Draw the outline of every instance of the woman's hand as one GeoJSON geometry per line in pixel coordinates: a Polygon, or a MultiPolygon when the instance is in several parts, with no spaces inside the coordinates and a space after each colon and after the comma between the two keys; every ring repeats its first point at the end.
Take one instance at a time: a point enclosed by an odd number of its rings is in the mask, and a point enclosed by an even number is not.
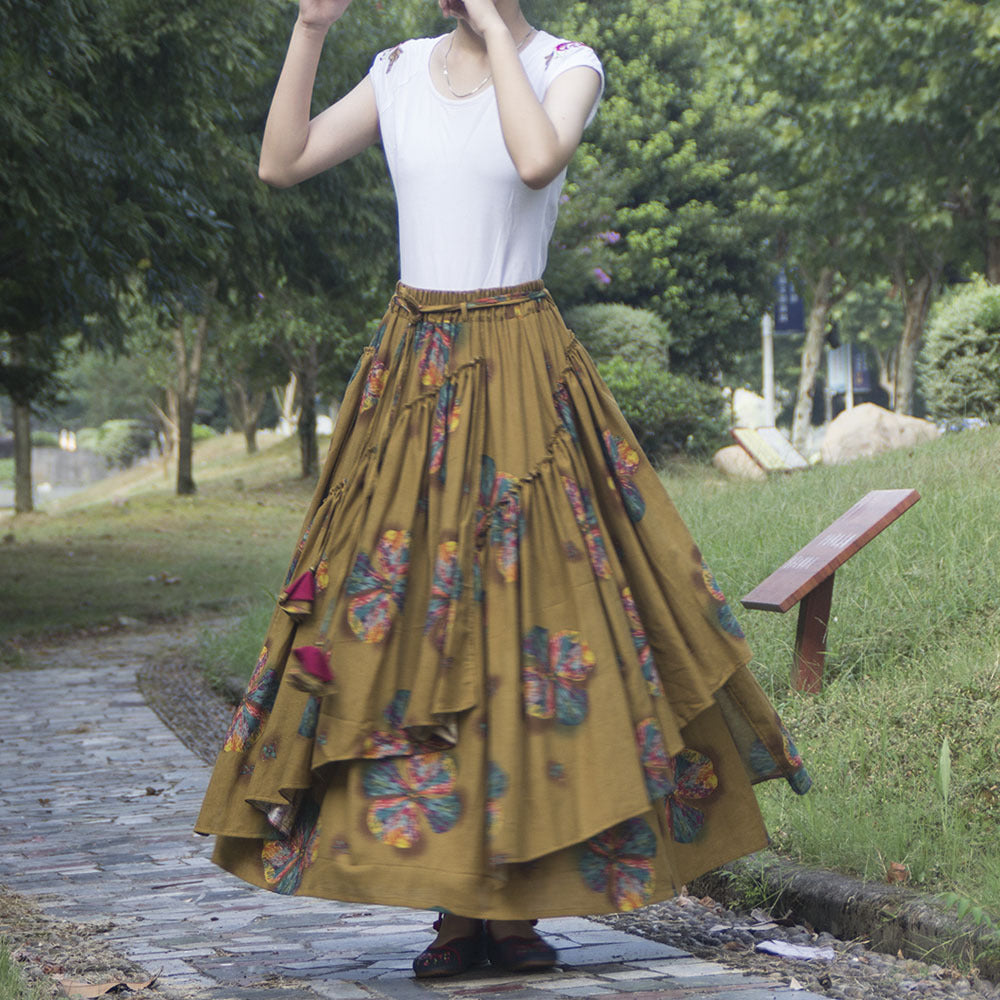
{"type": "Polygon", "coordinates": [[[459,18],[467,22],[471,28],[479,34],[484,35],[488,28],[499,26],[503,27],[504,23],[497,10],[494,0],[439,0],[439,4],[443,14],[447,17],[459,18]]]}
{"type": "Polygon", "coordinates": [[[304,26],[316,30],[326,30],[341,17],[353,0],[299,0],[299,20],[304,26]]]}

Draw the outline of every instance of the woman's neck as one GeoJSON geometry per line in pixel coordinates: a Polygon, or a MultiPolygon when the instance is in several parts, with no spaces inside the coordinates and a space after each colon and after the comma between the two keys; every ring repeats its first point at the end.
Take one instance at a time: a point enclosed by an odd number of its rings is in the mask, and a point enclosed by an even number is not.
{"type": "MultiPolygon", "coordinates": [[[[531,30],[531,26],[521,11],[519,0],[497,0],[496,4],[497,10],[516,42],[520,42],[527,34],[531,30]]],[[[470,54],[474,52],[485,54],[485,41],[465,20],[460,18],[457,23],[454,44],[454,48],[467,50],[470,54]]]]}

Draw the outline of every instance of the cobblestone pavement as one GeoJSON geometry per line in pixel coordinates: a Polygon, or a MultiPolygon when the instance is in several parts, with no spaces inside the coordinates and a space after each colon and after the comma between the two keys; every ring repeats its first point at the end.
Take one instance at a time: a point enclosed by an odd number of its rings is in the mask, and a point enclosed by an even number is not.
{"type": "Polygon", "coordinates": [[[550,973],[500,978],[485,970],[435,984],[418,983],[410,971],[411,958],[430,941],[428,913],[278,896],[249,887],[210,864],[210,842],[191,833],[209,769],[168,730],[146,704],[136,684],[137,663],[124,656],[102,664],[0,672],[0,837],[4,883],[10,890],[35,900],[47,914],[76,921],[111,921],[103,943],[160,977],[160,989],[169,996],[210,1000],[254,1000],[279,996],[333,1000],[454,1000],[498,996],[504,1000],[627,995],[638,1000],[721,998],[728,1000],[818,1000],[815,994],[694,958],[683,951],[578,917],[544,921],[539,928],[559,950],[561,964],[550,973]]]}

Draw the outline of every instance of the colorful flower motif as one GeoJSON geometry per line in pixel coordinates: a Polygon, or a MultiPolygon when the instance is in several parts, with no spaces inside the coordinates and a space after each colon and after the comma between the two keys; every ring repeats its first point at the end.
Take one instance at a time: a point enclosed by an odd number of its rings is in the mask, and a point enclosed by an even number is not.
{"type": "Polygon", "coordinates": [[[595,511],[588,490],[567,476],[562,475],[562,482],[584,540],[595,575],[602,578],[610,578],[611,572],[606,549],[600,531],[595,511]]]}
{"type": "Polygon", "coordinates": [[[590,648],[580,638],[578,632],[568,630],[557,632],[550,637],[546,629],[536,626],[524,636],[522,644],[522,681],[525,712],[530,717],[546,720],[555,720],[564,725],[578,725],[586,719],[589,707],[587,691],[583,688],[595,666],[595,657],[590,648]]]}
{"type": "Polygon", "coordinates": [[[458,428],[461,410],[459,401],[455,399],[455,385],[447,381],[441,388],[439,392],[432,423],[428,473],[431,477],[436,476],[442,485],[446,482],[446,466],[445,457],[447,436],[458,428]]]}
{"type": "Polygon", "coordinates": [[[318,592],[323,593],[329,586],[329,565],[328,561],[325,557],[320,560],[317,566],[315,573],[315,580],[318,592]]]}
{"type": "Polygon", "coordinates": [[[574,416],[568,387],[565,382],[559,382],[553,394],[553,398],[557,413],[563,426],[569,434],[574,444],[579,445],[579,436],[574,416]]]}
{"type": "Polygon", "coordinates": [[[390,530],[383,534],[377,545],[373,561],[366,552],[358,555],[347,583],[347,592],[351,597],[348,610],[348,619],[351,629],[360,640],[366,643],[379,643],[386,638],[396,615],[402,607],[406,588],[406,576],[409,564],[410,531],[390,530]]]}
{"type": "Polygon", "coordinates": [[[499,831],[502,822],[502,811],[499,799],[507,792],[509,785],[509,777],[496,762],[490,762],[488,768],[486,815],[486,829],[488,837],[494,835],[499,831]]]}
{"type": "Polygon", "coordinates": [[[662,683],[655,665],[655,661],[632,594],[629,587],[625,587],[621,594],[622,601],[629,623],[633,641],[643,675],[646,681],[650,694],[655,697],[662,696],[663,690],[662,683]]]}
{"type": "Polygon", "coordinates": [[[278,750],[278,743],[277,739],[273,739],[262,745],[260,752],[261,759],[270,760],[276,759],[278,750]]]}
{"type": "Polygon", "coordinates": [[[675,767],[673,759],[668,757],[660,728],[656,721],[651,718],[641,722],[637,728],[636,736],[646,783],[651,801],[658,802],[673,791],[673,782],[675,767]]]}
{"type": "Polygon", "coordinates": [[[414,349],[419,357],[418,366],[421,382],[424,387],[439,387],[446,379],[452,344],[459,329],[459,324],[451,322],[440,323],[424,320],[417,325],[414,336],[414,349]]]}
{"type": "Polygon", "coordinates": [[[410,690],[398,690],[393,699],[384,711],[383,716],[386,722],[386,729],[372,732],[364,741],[361,756],[367,759],[376,759],[406,755],[412,752],[415,746],[402,726],[411,695],[410,690]]]}
{"type": "Polygon", "coordinates": [[[375,359],[369,369],[361,399],[359,411],[362,414],[375,406],[384,391],[387,379],[387,367],[381,359],[375,359]]]}
{"type": "Polygon", "coordinates": [[[638,488],[634,482],[633,477],[641,462],[640,455],[625,439],[612,434],[610,430],[605,430],[602,437],[605,455],[613,481],[617,484],[618,490],[629,518],[634,523],[640,521],[645,512],[645,503],[638,488]]]}
{"type": "Polygon", "coordinates": [[[367,812],[367,826],[374,836],[390,846],[400,849],[412,848],[421,842],[423,834],[421,819],[425,820],[434,833],[446,832],[454,827],[461,815],[461,802],[455,791],[457,768],[454,756],[446,751],[391,760],[377,761],[367,765],[363,781],[364,795],[374,800],[367,812]]]}
{"type": "Polygon", "coordinates": [[[717,618],[719,626],[725,631],[739,639],[745,638],[744,633],[717,583],[713,574],[705,561],[701,558],[701,578],[717,606],[717,618]]]}
{"type": "Polygon", "coordinates": [[[315,736],[318,722],[320,703],[320,698],[312,695],[307,701],[297,730],[298,734],[307,739],[313,739],[315,736]]]}
{"type": "Polygon", "coordinates": [[[718,780],[713,763],[708,756],[686,747],[675,757],[670,759],[670,765],[668,769],[669,789],[667,793],[667,807],[669,827],[674,840],[683,844],[693,843],[703,828],[705,819],[703,812],[691,804],[711,796],[718,788],[718,780]]]}
{"type": "Polygon", "coordinates": [[[652,896],[655,881],[654,862],[657,844],[654,832],[647,822],[639,817],[621,823],[586,842],[579,863],[579,869],[586,885],[595,892],[607,893],[618,911],[631,911],[644,905],[652,896]]]}
{"type": "Polygon", "coordinates": [[[242,752],[252,745],[272,708],[276,697],[280,681],[276,671],[266,669],[269,653],[269,647],[266,643],[261,652],[243,700],[235,713],[227,734],[223,750],[228,751],[242,752]]]}
{"type": "Polygon", "coordinates": [[[749,754],[750,764],[755,776],[761,779],[775,777],[783,773],[796,794],[805,794],[812,785],[812,780],[805,768],[802,760],[788,731],[780,720],[776,719],[783,742],[782,752],[786,766],[781,766],[761,740],[757,739],[752,746],[749,754]]]}
{"type": "Polygon", "coordinates": [[[547,771],[549,779],[558,784],[564,784],[567,779],[567,774],[565,765],[556,761],[550,761],[548,764],[548,769],[547,771]]]}
{"type": "Polygon", "coordinates": [[[318,831],[319,805],[307,797],[301,804],[290,834],[265,843],[262,849],[263,870],[265,881],[272,890],[281,894],[292,895],[298,891],[304,872],[313,862],[318,831]]]}
{"type": "Polygon", "coordinates": [[[440,544],[435,564],[431,595],[428,605],[428,612],[424,627],[424,633],[429,636],[432,642],[439,652],[443,653],[455,619],[463,583],[458,554],[458,541],[450,540],[440,544]]]}
{"type": "Polygon", "coordinates": [[[495,462],[490,456],[484,455],[482,459],[479,506],[477,521],[477,530],[480,534],[488,532],[489,543],[496,547],[496,564],[501,577],[507,582],[515,582],[518,576],[519,540],[522,530],[522,515],[518,479],[504,473],[497,473],[495,462]]]}

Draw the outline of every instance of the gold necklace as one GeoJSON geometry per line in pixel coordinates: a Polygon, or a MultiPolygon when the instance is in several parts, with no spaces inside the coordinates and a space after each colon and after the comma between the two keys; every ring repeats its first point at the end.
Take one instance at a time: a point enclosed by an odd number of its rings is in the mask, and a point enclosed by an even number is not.
{"type": "MultiPolygon", "coordinates": [[[[480,91],[492,78],[492,70],[490,70],[480,83],[471,90],[465,93],[460,93],[455,90],[450,80],[447,62],[448,56],[451,52],[455,37],[458,32],[453,32],[443,58],[442,69],[446,85],[453,96],[460,99],[471,97],[480,91]]],[[[517,46],[516,51],[521,51],[535,31],[534,27],[529,27],[528,32],[517,46]]]]}

